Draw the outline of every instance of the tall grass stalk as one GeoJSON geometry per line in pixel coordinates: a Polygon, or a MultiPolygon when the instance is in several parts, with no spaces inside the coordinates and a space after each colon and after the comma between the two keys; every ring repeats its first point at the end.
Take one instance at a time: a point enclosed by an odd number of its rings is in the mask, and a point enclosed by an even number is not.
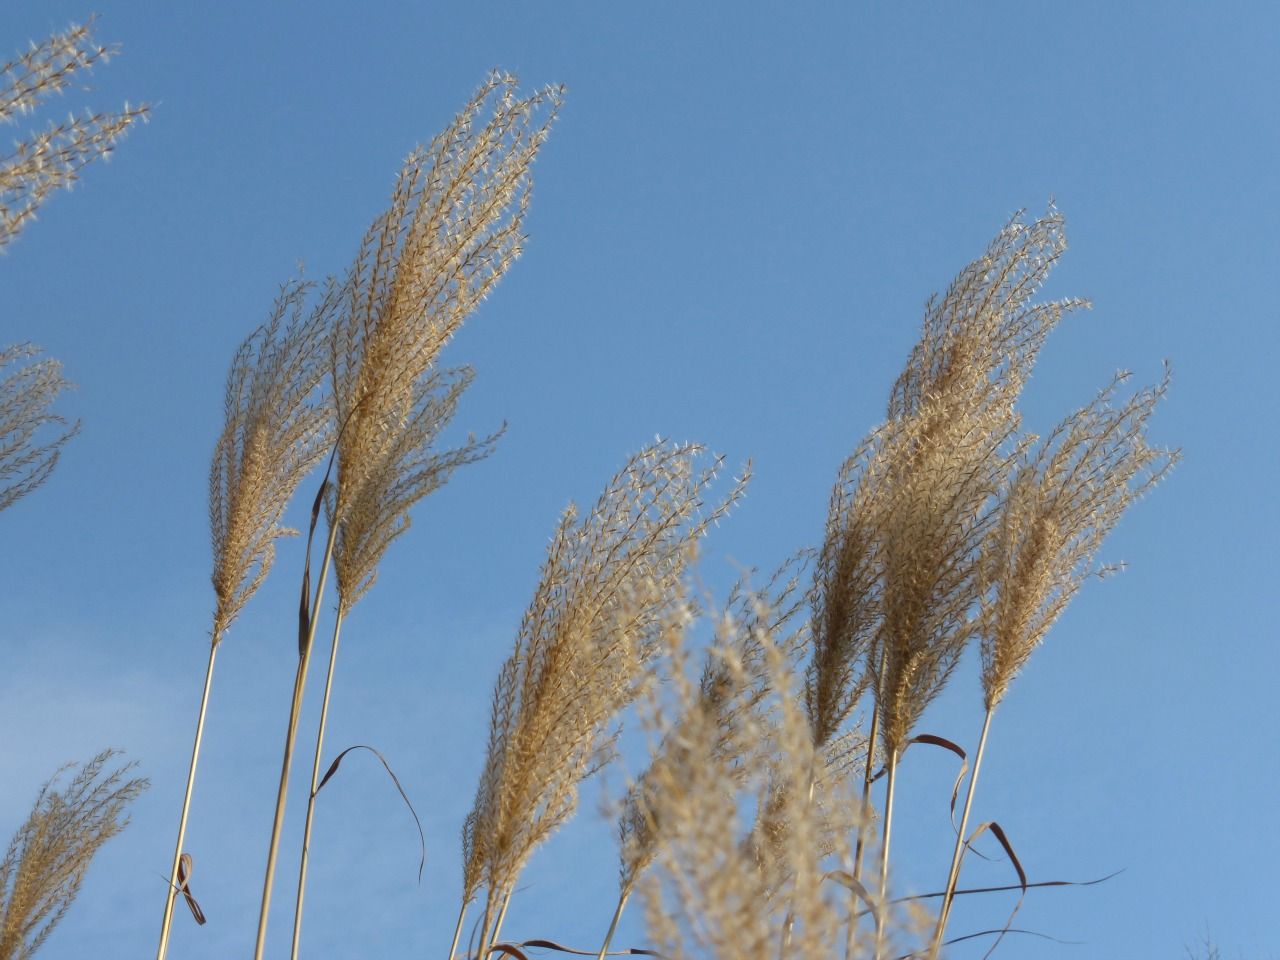
{"type": "Polygon", "coordinates": [[[311,285],[299,281],[282,287],[267,321],[242,342],[233,358],[225,387],[225,424],[215,444],[209,478],[209,512],[213,558],[212,582],[216,599],[205,680],[200,702],[157,950],[157,960],[164,960],[171,936],[174,903],[179,889],[178,869],[183,854],[199,754],[206,720],[217,650],[237,616],[267,576],[274,562],[276,539],[296,532],[279,525],[286,507],[301,480],[326,452],[330,435],[327,413],[312,397],[323,376],[319,361],[333,303],[329,296],[308,307],[311,285]]]}
{"type": "Polygon", "coordinates": [[[261,960],[264,950],[270,904],[286,802],[292,760],[306,679],[317,627],[320,600],[323,596],[332,559],[337,528],[331,525],[327,538],[314,600],[311,606],[307,636],[299,657],[282,761],[281,773],[265,872],[253,960],[261,960]]]}
{"type": "Polygon", "coordinates": [[[341,627],[346,616],[376,580],[379,564],[391,542],[409,529],[412,506],[445,483],[456,468],[485,458],[494,448],[497,434],[437,454],[432,448],[473,378],[471,370],[440,370],[439,352],[520,254],[523,220],[530,197],[530,168],[557,112],[562,92],[552,87],[518,99],[515,78],[495,72],[483,83],[451,124],[426,147],[415,150],[403,165],[388,208],[369,229],[343,282],[334,284],[344,303],[335,323],[330,369],[334,421],[344,424],[336,447],[337,479],[327,502],[328,521],[337,538],[334,557],[338,604],[313,763],[296,893],[292,956],[298,955],[317,789],[341,627]]]}
{"type": "Polygon", "coordinates": [[[167,952],[175,903],[179,894],[178,879],[181,859],[185,849],[185,837],[195,780],[197,764],[201,747],[218,645],[216,641],[211,643],[199,708],[188,773],[183,799],[173,860],[170,872],[170,887],[166,901],[157,951],[157,960],[163,960],[167,952]]]}
{"type": "Polygon", "coordinates": [[[985,714],[970,776],[945,889],[932,943],[930,956],[936,958],[941,948],[941,943],[948,920],[958,881],[963,853],[967,842],[968,824],[984,755],[994,708],[988,708],[985,714]]]}
{"type": "Polygon", "coordinates": [[[460,907],[458,917],[449,950],[447,960],[454,960],[465,918],[470,903],[464,901],[460,907]]]}
{"type": "Polygon", "coordinates": [[[896,777],[899,755],[896,748],[890,748],[886,760],[886,781],[880,856],[878,897],[877,897],[875,953],[876,960],[881,960],[885,944],[887,918],[888,884],[891,842],[891,832],[894,810],[896,777]]]}
{"type": "Polygon", "coordinates": [[[631,893],[631,887],[627,886],[622,891],[603,942],[598,954],[597,960],[605,960],[618,925],[631,893]]]}
{"type": "Polygon", "coordinates": [[[318,789],[324,737],[343,618],[341,608],[335,618],[326,678],[317,730],[315,751],[304,825],[292,938],[291,957],[298,957],[312,828],[314,819],[316,794],[318,789]]]}

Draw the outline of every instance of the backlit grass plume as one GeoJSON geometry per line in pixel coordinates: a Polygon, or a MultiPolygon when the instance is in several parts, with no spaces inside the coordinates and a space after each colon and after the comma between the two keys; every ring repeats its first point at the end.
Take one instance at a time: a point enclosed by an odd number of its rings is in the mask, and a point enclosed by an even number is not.
{"type": "MultiPolygon", "coordinates": [[[[851,858],[842,812],[854,809],[851,797],[836,782],[814,798],[814,769],[820,765],[795,674],[770,633],[757,626],[757,642],[761,646],[770,694],[762,703],[757,697],[758,681],[748,675],[733,646],[714,648],[727,667],[725,696],[740,704],[740,736],[768,756],[767,762],[746,762],[722,750],[718,724],[686,721],[699,715],[700,690],[684,678],[677,652],[671,693],[686,709],[656,703],[649,707],[650,723],[668,738],[678,738],[680,748],[651,769],[648,802],[654,822],[660,824],[651,869],[639,880],[653,949],[666,957],[769,957],[829,959],[845,949],[853,905],[845,889],[831,880],[851,858]]],[[[862,956],[863,943],[854,943],[852,956],[862,956]]]]}
{"type": "Polygon", "coordinates": [[[682,595],[681,582],[694,542],[742,493],[746,479],[738,480],[727,498],[704,512],[703,498],[722,461],[701,466],[702,448],[659,441],[631,459],[582,520],[571,506],[564,514],[552,540],[535,596],[522,621],[514,651],[501,670],[494,693],[488,750],[464,840],[463,910],[482,882],[487,888],[486,914],[481,927],[481,954],[497,937],[503,908],[521,870],[535,848],[576,810],[579,783],[608,759],[613,745],[607,729],[620,710],[636,698],[659,646],[660,635],[682,595]]]}
{"type": "Polygon", "coordinates": [[[71,424],[51,409],[57,397],[71,385],[62,375],[61,364],[56,360],[41,356],[38,348],[31,344],[20,344],[0,349],[0,512],[37,488],[48,478],[58,463],[62,447],[78,432],[79,424],[71,424]]]}
{"type": "Polygon", "coordinates": [[[133,764],[107,769],[117,753],[108,749],[84,765],[59,789],[58,780],[68,768],[63,768],[42,788],[28,817],[12,839],[0,864],[0,960],[26,960],[42,945],[75,900],[93,857],[104,844],[128,825],[127,806],[149,785],[146,779],[130,777],[133,764]]]}
{"type": "MultiPolygon", "coordinates": [[[[942,296],[928,302],[922,334],[891,391],[886,422],[870,434],[841,469],[834,491],[813,587],[813,648],[806,677],[806,707],[817,743],[833,735],[868,690],[875,700],[871,737],[883,752],[887,776],[880,879],[887,877],[896,765],[920,716],[943,687],[976,629],[973,612],[979,598],[978,555],[993,523],[998,494],[1021,444],[1015,404],[1047,335],[1065,312],[1085,305],[1078,300],[1030,303],[1065,245],[1062,216],[1053,210],[1030,224],[1015,216],[991,243],[983,256],[964,268],[942,296]]],[[[866,763],[863,801],[869,797],[873,766],[866,763]]],[[[862,836],[855,852],[854,878],[860,875],[862,836]]]]}
{"type": "MultiPolygon", "coordinates": [[[[97,158],[109,156],[116,142],[134,122],[147,119],[148,107],[130,107],[126,104],[120,112],[89,113],[53,124],[17,143],[11,152],[0,157],[0,251],[13,240],[52,193],[75,182],[82,168],[97,158]]],[[[35,111],[49,97],[64,90],[99,62],[105,62],[116,49],[97,44],[91,36],[91,24],[73,26],[36,44],[0,68],[0,122],[15,123],[18,117],[35,111]]]]}
{"type": "MultiPolygon", "coordinates": [[[[531,168],[558,112],[563,91],[551,87],[521,98],[515,77],[494,72],[444,131],[408,157],[399,175],[388,209],[370,226],[349,272],[333,289],[339,301],[330,354],[331,393],[337,429],[336,478],[327,500],[338,603],[314,758],[295,909],[293,954],[297,956],[314,809],[334,669],[343,620],[376,580],[379,564],[392,541],[408,529],[412,506],[446,482],[455,469],[489,455],[497,436],[469,440],[450,450],[433,449],[473,376],[470,369],[446,370],[437,366],[441,350],[519,255],[531,186],[531,168]]],[[[263,937],[276,840],[273,836],[259,940],[263,937]]]]}
{"type": "Polygon", "coordinates": [[[981,592],[980,628],[985,715],[934,941],[934,950],[941,944],[959,875],[973,799],[993,713],[1007,691],[1009,685],[1088,576],[1107,572],[1093,567],[1098,548],[1125,510],[1167,473],[1177,458],[1177,452],[1150,446],[1145,437],[1148,418],[1167,389],[1168,378],[1155,387],[1140,390],[1123,403],[1116,404],[1116,391],[1127,375],[1121,375],[1091,403],[1068,417],[1031,452],[1024,453],[1003,492],[993,533],[984,544],[979,569],[981,592]]]}
{"type": "MultiPolygon", "coordinates": [[[[656,856],[663,830],[659,815],[662,801],[653,794],[670,775],[669,770],[687,766],[690,741],[701,743],[738,775],[746,778],[754,761],[764,761],[764,745],[758,738],[761,711],[770,696],[773,676],[765,644],[785,636],[785,653],[794,659],[804,638],[803,632],[787,629],[804,601],[799,588],[799,558],[784,565],[759,592],[749,589],[745,579],[736,584],[722,614],[717,619],[714,645],[707,653],[699,682],[690,703],[678,704],[680,715],[665,735],[647,769],[637,778],[625,797],[619,819],[620,861],[620,890],[618,904],[598,956],[605,957],[617,925],[639,877],[656,856]]],[[[672,628],[682,632],[686,624],[679,622],[672,628]]]]}
{"type": "Polygon", "coordinates": [[[166,955],[176,895],[180,892],[179,869],[217,651],[230,625],[268,574],[273,562],[276,539],[297,532],[281,526],[282,514],[302,478],[318,463],[332,444],[330,413],[317,392],[325,375],[325,350],[332,300],[327,297],[309,305],[312,285],[296,281],[283,287],[266,322],[241,344],[232,361],[225,392],[225,423],[215,445],[209,480],[209,509],[213,555],[212,581],[216,598],[208,660],[157,953],[158,960],[166,955]]]}

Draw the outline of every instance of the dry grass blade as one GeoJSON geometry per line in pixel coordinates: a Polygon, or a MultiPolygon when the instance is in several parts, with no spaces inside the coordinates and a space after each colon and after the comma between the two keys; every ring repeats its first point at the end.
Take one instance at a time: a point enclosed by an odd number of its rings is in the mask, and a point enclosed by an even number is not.
{"type": "Polygon", "coordinates": [[[374,754],[381,764],[414,819],[420,842],[420,861],[418,871],[419,882],[425,865],[426,847],[421,822],[401,782],[382,753],[374,747],[361,744],[348,747],[340,752],[315,788],[315,795],[321,790],[337,772],[343,759],[351,752],[357,750],[365,750],[374,754]]]}
{"type": "Polygon", "coordinates": [[[60,790],[56,781],[69,768],[63,768],[41,790],[29,816],[12,839],[0,865],[0,960],[26,960],[43,944],[76,897],[92,859],[101,846],[128,825],[127,806],[149,785],[146,779],[129,777],[133,764],[106,769],[117,753],[108,749],[83,766],[60,790]]]}
{"type": "Polygon", "coordinates": [[[1150,446],[1145,437],[1147,421],[1168,387],[1168,374],[1159,385],[1137,391],[1130,399],[1116,406],[1116,394],[1127,375],[1119,375],[1093,402],[1066,418],[1031,455],[1024,456],[1003,497],[997,525],[984,547],[981,569],[983,592],[982,621],[982,678],[987,709],[997,706],[1009,685],[1087,577],[1107,570],[1092,567],[1099,547],[1127,507],[1166,475],[1178,458],[1178,452],[1150,446]]]}
{"type": "Polygon", "coordinates": [[[725,500],[703,512],[703,498],[722,461],[700,466],[701,447],[659,441],[635,456],[611,482],[587,516],[580,521],[573,507],[566,511],[553,538],[535,596],[522,621],[514,651],[502,669],[494,692],[489,747],[464,841],[464,901],[472,899],[481,880],[488,885],[490,911],[503,898],[534,849],[576,809],[578,783],[609,759],[613,742],[606,729],[617,713],[637,696],[664,632],[680,613],[681,581],[694,543],[742,493],[745,479],[739,481],[725,500]]]}
{"type": "MultiPolygon", "coordinates": [[[[54,124],[16,144],[11,153],[0,157],[0,251],[13,240],[52,193],[75,182],[81,169],[97,158],[109,156],[115,144],[133,123],[147,118],[148,107],[130,108],[127,104],[119,113],[89,113],[54,124]]],[[[73,26],[42,41],[0,68],[0,122],[15,122],[18,116],[34,112],[46,98],[65,89],[76,78],[117,51],[113,48],[97,44],[91,36],[91,24],[73,26]]]]}
{"type": "Polygon", "coordinates": [[[72,384],[62,377],[61,365],[57,360],[41,357],[39,349],[30,343],[0,349],[0,512],[40,486],[56,467],[62,447],[79,431],[79,423],[68,425],[67,420],[50,409],[58,396],[72,384]]]}
{"type": "Polygon", "coordinates": [[[279,525],[281,517],[299,482],[326,455],[332,436],[329,412],[314,394],[324,379],[324,348],[334,303],[331,294],[308,306],[312,285],[296,281],[282,288],[267,322],[242,343],[233,360],[225,393],[225,424],[216,444],[210,474],[210,517],[214,563],[212,579],[217,599],[212,634],[215,645],[265,578],[274,560],[274,540],[297,532],[279,525]]]}

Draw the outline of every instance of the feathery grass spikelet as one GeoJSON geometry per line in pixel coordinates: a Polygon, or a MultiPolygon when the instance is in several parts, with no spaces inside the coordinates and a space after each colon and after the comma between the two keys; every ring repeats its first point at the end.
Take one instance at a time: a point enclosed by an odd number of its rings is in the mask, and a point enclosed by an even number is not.
{"type": "Polygon", "coordinates": [[[211,537],[214,559],[212,579],[216,596],[212,635],[215,645],[265,578],[274,560],[274,540],[297,532],[280,526],[280,519],[298,484],[325,454],[333,437],[328,409],[314,395],[324,376],[324,348],[334,302],[331,293],[311,307],[306,303],[314,285],[298,281],[283,286],[267,321],[243,342],[236,353],[229,371],[225,395],[225,424],[215,445],[209,480],[211,537]]]}
{"type": "MultiPolygon", "coordinates": [[[[752,735],[760,728],[757,715],[770,695],[772,675],[762,637],[780,638],[803,603],[798,590],[802,556],[786,562],[758,592],[749,589],[745,577],[736,583],[721,615],[716,618],[716,640],[707,653],[696,693],[658,747],[648,769],[637,778],[624,798],[618,826],[620,843],[620,888],[627,894],[655,854],[662,828],[656,814],[660,805],[651,795],[655,782],[663,780],[666,774],[654,768],[677,768],[689,762],[684,753],[688,739],[709,739],[715,756],[729,761],[732,769],[745,776],[764,745],[752,738],[744,739],[744,730],[752,735]],[[757,723],[744,722],[756,716],[757,723]]],[[[804,630],[797,630],[781,641],[791,660],[798,656],[805,642],[804,630]]],[[[683,632],[686,616],[670,628],[683,632]]]]}
{"type": "Polygon", "coordinates": [[[964,268],[942,297],[929,303],[923,332],[891,394],[884,452],[887,462],[878,516],[882,572],[880,652],[873,658],[882,741],[887,751],[901,751],[922,711],[941,690],[964,649],[976,634],[976,621],[969,615],[979,600],[978,553],[993,523],[996,499],[1022,445],[1015,404],[1047,335],[1067,311],[1086,305],[1082,300],[1029,303],[1065,247],[1062,217],[1052,207],[1045,216],[1028,224],[1016,216],[997,236],[982,258],[964,268]]]}
{"type": "MultiPolygon", "coordinates": [[[[119,113],[90,113],[53,124],[16,145],[11,153],[0,157],[0,252],[35,216],[37,210],[53,192],[72,185],[85,165],[112,152],[114,145],[133,123],[148,118],[147,106],[131,108],[127,104],[119,113]]],[[[77,75],[108,59],[117,49],[99,45],[91,37],[91,24],[75,25],[32,46],[13,60],[0,67],[0,122],[14,123],[19,115],[31,113],[48,97],[65,89],[77,75]]]]}
{"type": "Polygon", "coordinates": [[[802,691],[816,746],[831,740],[856,707],[871,681],[870,658],[880,624],[881,581],[879,559],[879,482],[886,462],[879,430],[866,439],[841,467],[831,497],[823,542],[818,551],[810,597],[811,617],[811,650],[802,691]]]}
{"type": "Polygon", "coordinates": [[[50,410],[59,394],[72,385],[62,375],[60,362],[50,358],[40,358],[40,349],[29,343],[0,348],[0,512],[40,486],[56,467],[62,447],[79,431],[79,423],[68,425],[66,419],[50,410]],[[52,428],[52,437],[46,433],[46,428],[52,428]]]}
{"type": "Polygon", "coordinates": [[[41,790],[28,818],[13,837],[0,864],[0,960],[26,960],[41,946],[75,900],[94,854],[129,823],[125,808],[150,784],[146,779],[129,777],[133,763],[109,771],[105,768],[118,752],[108,749],[84,765],[60,791],[56,783],[67,767],[61,768],[41,790]]]}
{"type": "Polygon", "coordinates": [[[1145,434],[1148,419],[1168,387],[1168,373],[1160,384],[1138,391],[1122,405],[1114,405],[1117,390],[1128,374],[1121,374],[1088,405],[1063,420],[1034,452],[1023,455],[1004,492],[995,529],[984,545],[980,566],[982,593],[981,628],[982,676],[986,709],[998,705],[1010,683],[1082,584],[1094,571],[1092,564],[1100,545],[1128,506],[1166,475],[1178,458],[1178,452],[1149,446],[1145,434]]]}
{"type": "Polygon", "coordinates": [[[471,380],[471,371],[435,372],[441,349],[520,253],[521,229],[530,198],[530,169],[556,115],[563,92],[551,87],[518,99],[514,77],[494,72],[443,132],[405,161],[388,207],[367,232],[354,263],[336,290],[342,302],[332,340],[331,372],[335,419],[339,425],[337,485],[330,498],[330,520],[340,525],[334,559],[341,607],[348,610],[371,585],[379,561],[391,541],[408,527],[411,506],[446,480],[454,468],[489,454],[496,435],[436,456],[425,452],[453,414],[458,397],[471,380]]]}
{"type": "Polygon", "coordinates": [[[768,762],[744,764],[721,749],[718,724],[698,721],[700,690],[685,678],[682,650],[670,649],[676,710],[654,698],[647,706],[647,720],[679,748],[665,752],[665,762],[650,767],[648,799],[654,821],[661,824],[651,868],[639,882],[654,948],[665,957],[830,957],[844,948],[851,901],[844,889],[829,881],[829,871],[847,861],[847,824],[840,816],[856,806],[843,797],[843,783],[827,783],[811,796],[814,771],[821,767],[789,658],[762,626],[766,617],[755,626],[770,692],[765,702],[757,700],[758,681],[748,675],[735,651],[740,641],[716,648],[727,668],[725,694],[741,704],[739,736],[765,754],[768,762]]]}
{"type": "Polygon", "coordinates": [[[553,537],[535,596],[522,621],[514,651],[501,670],[494,693],[489,745],[464,843],[464,902],[473,898],[481,880],[487,885],[490,909],[506,895],[533,850],[576,810],[578,784],[611,757],[612,739],[606,729],[620,710],[635,699],[660,645],[659,639],[678,606],[691,546],[741,495],[746,479],[739,480],[725,500],[703,512],[703,496],[723,461],[700,467],[701,447],[660,441],[637,454],[609,484],[590,512],[580,521],[572,506],[564,513],[553,537]]]}

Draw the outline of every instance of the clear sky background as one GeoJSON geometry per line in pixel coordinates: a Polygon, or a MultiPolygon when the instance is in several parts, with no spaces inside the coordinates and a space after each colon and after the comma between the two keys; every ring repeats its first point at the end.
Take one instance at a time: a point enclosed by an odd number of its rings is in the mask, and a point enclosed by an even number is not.
{"type": "MultiPolygon", "coordinates": [[[[1020,207],[1039,214],[1052,196],[1067,216],[1071,246],[1045,294],[1095,300],[1053,334],[1024,402],[1029,427],[1046,428],[1125,368],[1151,383],[1168,357],[1176,377],[1151,433],[1186,456],[1169,480],[1123,519],[1102,557],[1130,564],[1123,577],[1087,585],[998,712],[977,813],[1004,823],[1034,879],[1086,879],[1124,869],[1104,886],[1032,892],[1019,924],[1082,946],[1018,938],[997,955],[1022,958],[1172,958],[1209,933],[1231,958],[1280,956],[1273,915],[1280,858],[1275,553],[1277,266],[1280,262],[1280,10],[1267,3],[387,3],[97,2],[98,36],[124,52],[53,110],[149,101],[155,114],[72,194],[56,196],[0,262],[0,342],[38,341],[80,386],[60,406],[85,424],[49,484],[0,518],[0,833],[8,837],[55,766],[115,745],[153,780],[128,829],[99,855],[77,904],[41,956],[136,958],[154,951],[212,610],[205,484],[228,359],[302,260],[314,278],[344,269],[408,150],[444,125],[494,65],[518,73],[526,87],[567,83],[565,110],[538,163],[526,254],[447,350],[447,362],[475,364],[478,376],[455,421],[459,432],[510,425],[497,453],[424,502],[346,628],[328,743],[374,743],[390,758],[423,817],[429,856],[420,887],[413,824],[371,758],[354,755],[319,807],[304,945],[316,957],[444,957],[457,909],[460,828],[483,756],[490,689],[534,586],[547,539],[567,500],[590,501],[627,455],[660,433],[754,461],[756,476],[744,506],[706,542],[701,576],[712,585],[818,542],[836,466],[875,422],[918,329],[923,307],[1020,207]]],[[[179,906],[172,957],[246,957],[251,948],[292,674],[300,543],[283,544],[274,575],[224,641],[188,837],[208,926],[197,929],[179,906]]],[[[595,947],[616,895],[614,833],[588,789],[580,816],[536,856],[513,903],[506,933],[595,947]]],[[[921,751],[904,766],[896,880],[903,890],[935,889],[946,876],[948,756],[921,751]]],[[[0,56],[94,12],[77,2],[25,0],[0,10],[0,56]]],[[[968,662],[922,727],[972,745],[981,719],[978,681],[968,662]]],[[[956,913],[954,932],[1000,924],[1009,904],[994,898],[956,913]]],[[[278,897],[270,943],[286,949],[292,905],[278,897]]],[[[970,880],[1007,880],[1008,866],[975,864],[970,880]]],[[[616,942],[644,945],[636,910],[616,942]]],[[[289,812],[296,828],[305,797],[299,776],[289,812]]],[[[291,830],[281,854],[288,876],[298,834],[291,830]]]]}

